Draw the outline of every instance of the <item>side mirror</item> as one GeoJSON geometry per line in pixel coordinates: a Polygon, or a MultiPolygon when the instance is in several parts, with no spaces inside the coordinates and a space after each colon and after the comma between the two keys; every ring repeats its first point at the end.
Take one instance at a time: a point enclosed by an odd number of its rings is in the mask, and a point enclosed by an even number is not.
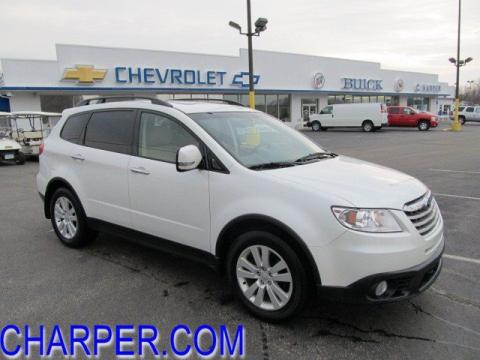
{"type": "Polygon", "coordinates": [[[182,172],[193,170],[197,168],[202,160],[202,155],[200,151],[197,146],[193,145],[188,145],[178,149],[176,157],[176,165],[177,171],[182,172]]]}

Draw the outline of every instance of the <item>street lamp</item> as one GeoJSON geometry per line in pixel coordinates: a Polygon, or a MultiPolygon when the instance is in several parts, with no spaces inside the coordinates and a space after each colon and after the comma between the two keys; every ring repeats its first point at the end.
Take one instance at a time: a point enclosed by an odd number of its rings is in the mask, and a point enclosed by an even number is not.
{"type": "Polygon", "coordinates": [[[461,131],[461,125],[459,121],[458,112],[460,104],[459,93],[459,81],[460,67],[464,66],[473,60],[473,58],[469,57],[464,60],[460,59],[460,44],[461,22],[461,0],[459,0],[458,19],[457,45],[457,58],[452,58],[454,57],[449,58],[449,62],[450,62],[456,66],[455,103],[455,107],[454,120],[452,123],[452,131],[461,131]]]}
{"type": "Polygon", "coordinates": [[[253,33],[252,31],[251,8],[250,0],[247,0],[247,22],[248,28],[246,33],[242,32],[242,28],[239,24],[232,21],[229,22],[229,26],[239,31],[240,35],[246,35],[248,38],[248,49],[249,71],[249,104],[250,108],[255,108],[255,100],[253,68],[253,61],[252,38],[254,36],[259,36],[261,32],[265,31],[267,27],[266,26],[269,21],[265,18],[259,18],[254,22],[255,30],[253,33]]]}

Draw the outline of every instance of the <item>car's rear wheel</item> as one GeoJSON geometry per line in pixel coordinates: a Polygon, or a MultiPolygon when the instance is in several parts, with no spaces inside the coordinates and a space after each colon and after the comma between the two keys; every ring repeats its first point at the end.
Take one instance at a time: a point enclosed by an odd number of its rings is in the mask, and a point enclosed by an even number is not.
{"type": "Polygon", "coordinates": [[[241,235],[236,239],[227,259],[228,275],[235,292],[247,309],[256,316],[269,321],[279,321],[289,318],[302,309],[307,299],[307,281],[306,272],[299,258],[293,249],[281,238],[271,233],[264,231],[250,231],[241,235]]]}
{"type": "Polygon", "coordinates": [[[461,124],[462,125],[463,125],[467,122],[466,121],[465,117],[461,116],[460,118],[459,116],[459,120],[461,124]]]}
{"type": "Polygon", "coordinates": [[[425,120],[421,120],[418,124],[417,126],[419,131],[425,131],[429,130],[430,126],[429,122],[425,120]]]}
{"type": "Polygon", "coordinates": [[[311,126],[313,131],[320,131],[322,127],[321,126],[321,125],[319,121],[315,121],[313,122],[312,122],[311,126]]]}
{"type": "Polygon", "coordinates": [[[370,132],[374,131],[374,127],[373,122],[369,120],[365,120],[362,124],[362,130],[365,132],[370,132]]]}
{"type": "Polygon", "coordinates": [[[86,245],[95,237],[96,233],[90,230],[87,225],[85,214],[78,198],[67,188],[59,188],[53,194],[50,201],[50,210],[52,226],[57,236],[64,245],[75,248],[81,247],[86,245]]]}

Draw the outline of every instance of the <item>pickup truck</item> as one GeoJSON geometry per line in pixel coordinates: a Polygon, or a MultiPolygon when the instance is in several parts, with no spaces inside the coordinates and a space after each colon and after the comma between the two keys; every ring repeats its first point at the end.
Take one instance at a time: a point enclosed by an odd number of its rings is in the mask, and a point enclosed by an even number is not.
{"type": "MultiPolygon", "coordinates": [[[[462,125],[466,123],[467,122],[480,122],[480,108],[479,104],[474,106],[460,106],[459,109],[459,120],[462,125]]],[[[452,121],[454,117],[454,112],[452,112],[451,116],[452,121]]]]}
{"type": "Polygon", "coordinates": [[[426,131],[433,127],[438,127],[437,117],[430,113],[425,112],[421,112],[411,107],[405,106],[389,106],[387,112],[388,110],[388,123],[389,127],[417,127],[421,131],[426,131]]]}

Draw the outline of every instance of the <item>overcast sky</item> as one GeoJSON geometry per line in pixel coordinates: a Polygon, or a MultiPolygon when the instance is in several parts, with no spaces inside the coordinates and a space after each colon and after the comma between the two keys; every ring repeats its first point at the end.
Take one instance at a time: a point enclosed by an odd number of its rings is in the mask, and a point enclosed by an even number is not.
{"type": "MultiPolygon", "coordinates": [[[[0,0],[0,22],[2,30],[0,58],[20,58],[55,59],[55,44],[60,43],[195,52],[216,54],[237,55],[239,47],[246,47],[246,39],[227,26],[229,19],[242,24],[246,24],[246,0],[130,0],[0,0]]],[[[381,62],[383,68],[438,73],[441,81],[455,82],[454,67],[448,63],[448,57],[455,56],[458,0],[252,0],[253,18],[264,17],[269,19],[268,30],[254,41],[254,47],[259,49],[381,62]]],[[[480,0],[463,0],[462,43],[462,58],[470,56],[475,60],[463,69],[461,83],[480,79],[480,0]]]]}

